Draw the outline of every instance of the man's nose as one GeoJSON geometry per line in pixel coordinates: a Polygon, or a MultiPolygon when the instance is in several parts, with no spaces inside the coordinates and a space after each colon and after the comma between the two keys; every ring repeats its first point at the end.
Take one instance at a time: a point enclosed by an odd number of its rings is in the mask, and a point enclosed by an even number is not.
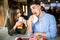
{"type": "Polygon", "coordinates": [[[34,9],[33,11],[32,9],[32,13],[35,13],[34,9]]]}

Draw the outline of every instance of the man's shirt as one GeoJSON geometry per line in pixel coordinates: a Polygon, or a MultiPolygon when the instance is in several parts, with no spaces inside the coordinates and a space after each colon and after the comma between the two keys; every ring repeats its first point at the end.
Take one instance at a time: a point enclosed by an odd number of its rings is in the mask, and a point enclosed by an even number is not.
{"type": "Polygon", "coordinates": [[[32,28],[34,33],[35,32],[45,32],[46,33],[46,37],[49,38],[55,38],[56,36],[57,30],[56,25],[56,21],[54,16],[46,13],[44,11],[43,14],[39,19],[38,17],[38,21],[34,24],[33,24],[32,28]]]}

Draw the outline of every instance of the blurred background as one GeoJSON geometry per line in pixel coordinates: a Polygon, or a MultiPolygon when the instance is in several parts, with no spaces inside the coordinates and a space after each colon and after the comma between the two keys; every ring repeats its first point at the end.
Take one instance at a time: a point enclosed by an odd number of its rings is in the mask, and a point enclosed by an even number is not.
{"type": "Polygon", "coordinates": [[[24,14],[26,17],[27,20],[31,14],[32,14],[30,9],[29,6],[30,2],[35,1],[40,2],[41,7],[42,5],[42,10],[55,16],[57,23],[57,30],[58,28],[57,36],[56,40],[59,40],[60,38],[60,0],[0,0],[0,40],[13,40],[16,36],[12,37],[9,36],[7,32],[8,31],[6,27],[5,27],[7,16],[8,18],[8,11],[9,7],[13,7],[11,6],[16,5],[22,8],[23,12],[25,12],[25,14],[24,14]],[[13,39],[11,39],[11,38],[12,38],[13,39]]]}

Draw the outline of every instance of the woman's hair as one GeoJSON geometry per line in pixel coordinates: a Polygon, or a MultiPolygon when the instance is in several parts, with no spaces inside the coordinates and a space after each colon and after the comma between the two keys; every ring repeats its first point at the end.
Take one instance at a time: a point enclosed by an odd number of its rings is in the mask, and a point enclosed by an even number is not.
{"type": "Polygon", "coordinates": [[[17,9],[20,9],[21,14],[22,12],[21,8],[17,6],[12,6],[14,7],[9,8],[8,15],[11,27],[12,26],[14,26],[16,22],[15,16],[16,18],[17,15],[17,9]]]}

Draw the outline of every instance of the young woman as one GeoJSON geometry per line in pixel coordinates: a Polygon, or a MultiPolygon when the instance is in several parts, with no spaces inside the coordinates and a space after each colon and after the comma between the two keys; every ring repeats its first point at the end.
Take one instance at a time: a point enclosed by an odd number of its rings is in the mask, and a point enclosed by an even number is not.
{"type": "Polygon", "coordinates": [[[26,20],[21,16],[22,12],[20,8],[16,6],[15,6],[13,7],[12,7],[9,9],[7,23],[6,21],[6,26],[8,29],[8,34],[12,35],[15,34],[25,34],[26,32],[26,20]]]}

